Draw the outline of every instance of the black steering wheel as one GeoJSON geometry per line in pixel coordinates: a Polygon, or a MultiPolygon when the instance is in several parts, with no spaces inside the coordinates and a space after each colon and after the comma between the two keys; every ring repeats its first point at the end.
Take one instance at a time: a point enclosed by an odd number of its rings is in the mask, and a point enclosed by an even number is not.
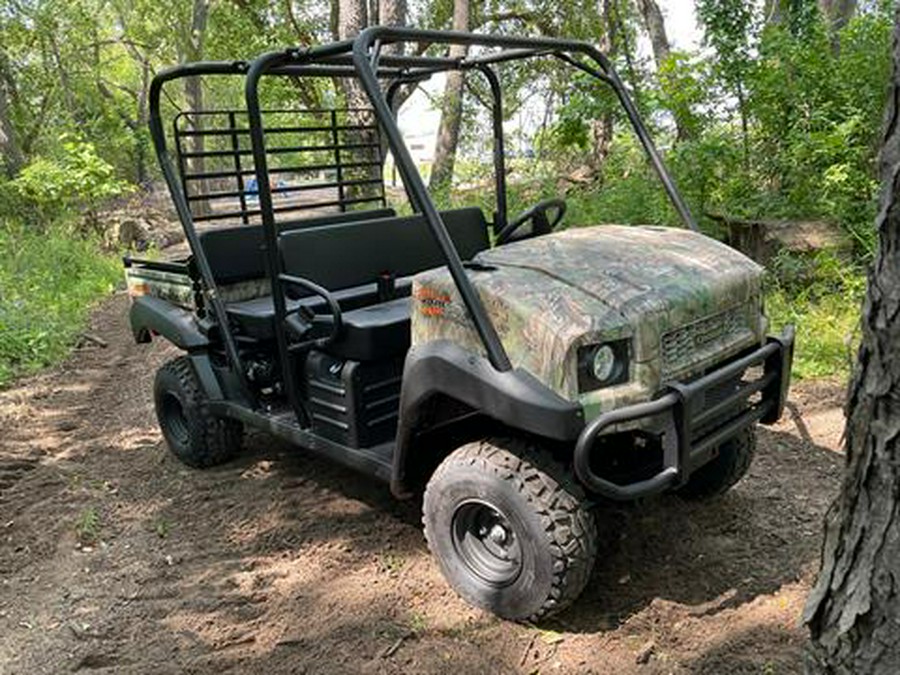
{"type": "Polygon", "coordinates": [[[323,348],[333,343],[340,337],[343,327],[342,313],[336,298],[326,289],[305,278],[280,273],[278,278],[281,283],[288,286],[298,286],[324,299],[329,309],[329,314],[319,314],[309,307],[302,304],[286,312],[285,325],[291,335],[300,341],[290,345],[291,351],[303,351],[313,348],[323,348]]]}
{"type": "Polygon", "coordinates": [[[501,245],[515,240],[512,235],[527,222],[532,221],[532,232],[523,238],[539,236],[552,232],[560,223],[566,213],[566,204],[564,200],[557,198],[549,198],[541,201],[520,214],[499,232],[496,239],[496,244],[501,245]],[[555,211],[551,219],[549,213],[555,211]]]}

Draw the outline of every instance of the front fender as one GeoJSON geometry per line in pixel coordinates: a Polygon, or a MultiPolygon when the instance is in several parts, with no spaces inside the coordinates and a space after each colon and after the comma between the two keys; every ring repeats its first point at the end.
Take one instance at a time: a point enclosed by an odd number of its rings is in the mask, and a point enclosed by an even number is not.
{"type": "Polygon", "coordinates": [[[444,395],[465,404],[474,410],[511,428],[559,441],[575,441],[584,426],[583,410],[579,405],[563,398],[525,371],[518,369],[502,372],[493,368],[486,358],[465,350],[448,340],[434,340],[412,347],[407,355],[404,367],[396,450],[393,461],[392,490],[397,496],[408,496],[407,471],[413,439],[421,424],[420,413],[425,403],[435,395],[444,395]]]}

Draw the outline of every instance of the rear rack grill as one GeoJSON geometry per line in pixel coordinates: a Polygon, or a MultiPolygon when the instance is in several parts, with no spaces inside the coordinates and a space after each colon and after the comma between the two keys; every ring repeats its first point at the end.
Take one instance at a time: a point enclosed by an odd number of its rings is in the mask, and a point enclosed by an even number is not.
{"type": "MultiPolygon", "coordinates": [[[[368,204],[374,207],[386,205],[380,132],[373,111],[368,109],[345,109],[341,110],[263,110],[263,125],[267,141],[266,153],[270,186],[275,203],[272,211],[288,220],[304,217],[304,212],[343,211],[368,204]]],[[[174,136],[182,189],[195,222],[240,222],[246,224],[259,224],[261,214],[246,110],[181,112],[174,120],[174,136]]]]}

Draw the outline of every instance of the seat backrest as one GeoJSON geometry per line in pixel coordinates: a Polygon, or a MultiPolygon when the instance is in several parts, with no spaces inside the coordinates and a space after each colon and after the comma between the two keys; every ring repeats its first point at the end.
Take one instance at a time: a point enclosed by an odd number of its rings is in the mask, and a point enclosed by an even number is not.
{"type": "MultiPolygon", "coordinates": [[[[330,225],[316,228],[292,230],[282,236],[282,258],[286,273],[309,279],[331,290],[336,290],[370,283],[387,271],[401,278],[445,264],[445,260],[423,216],[418,215],[388,218],[338,225],[330,225]]],[[[486,221],[481,210],[475,206],[440,213],[445,225],[462,259],[466,260],[489,247],[486,221]]]]}
{"type": "MultiPolygon", "coordinates": [[[[208,230],[200,234],[199,238],[212,270],[213,276],[217,284],[225,285],[262,278],[265,274],[265,264],[262,251],[264,240],[262,227],[258,225],[244,225],[225,228],[208,230]]],[[[396,213],[392,208],[329,214],[278,224],[281,232],[393,217],[396,213]]]]}

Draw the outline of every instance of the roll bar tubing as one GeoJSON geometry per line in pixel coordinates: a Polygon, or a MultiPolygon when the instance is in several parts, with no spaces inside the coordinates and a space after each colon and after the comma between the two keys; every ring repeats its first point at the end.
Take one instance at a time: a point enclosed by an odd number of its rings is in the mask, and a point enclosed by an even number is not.
{"type": "MultiPolygon", "coordinates": [[[[356,38],[310,48],[285,50],[267,53],[251,62],[201,62],[183,65],[163,71],[154,78],[150,92],[150,126],[156,154],[192,251],[213,312],[221,328],[227,358],[235,368],[241,386],[252,400],[238,353],[207,259],[201,248],[187,201],[182,193],[166,143],[160,112],[160,96],[163,84],[174,79],[203,75],[246,75],[245,92],[264,234],[266,261],[271,280],[276,280],[282,271],[278,248],[278,234],[273,212],[258,86],[263,75],[358,77],[377,115],[414,208],[422,213],[442,253],[493,367],[503,372],[513,368],[483,304],[467,276],[461,260],[398,129],[391,105],[399,84],[416,82],[449,70],[478,70],[486,76],[493,96],[493,129],[495,137],[494,162],[497,179],[497,213],[494,220],[506,220],[505,166],[502,139],[502,105],[499,80],[490,65],[549,54],[612,87],[678,215],[687,227],[696,231],[698,226],[679,192],[622,81],[602,52],[586,42],[537,37],[521,37],[376,26],[365,29],[356,38]],[[499,52],[459,58],[380,54],[384,45],[407,42],[499,47],[499,52]],[[379,78],[392,80],[386,97],[379,84],[379,78]]],[[[280,327],[275,331],[288,397],[296,407],[297,395],[285,331],[280,327]]],[[[277,322],[283,319],[286,310],[284,297],[273,282],[273,297],[277,322]]]]}

